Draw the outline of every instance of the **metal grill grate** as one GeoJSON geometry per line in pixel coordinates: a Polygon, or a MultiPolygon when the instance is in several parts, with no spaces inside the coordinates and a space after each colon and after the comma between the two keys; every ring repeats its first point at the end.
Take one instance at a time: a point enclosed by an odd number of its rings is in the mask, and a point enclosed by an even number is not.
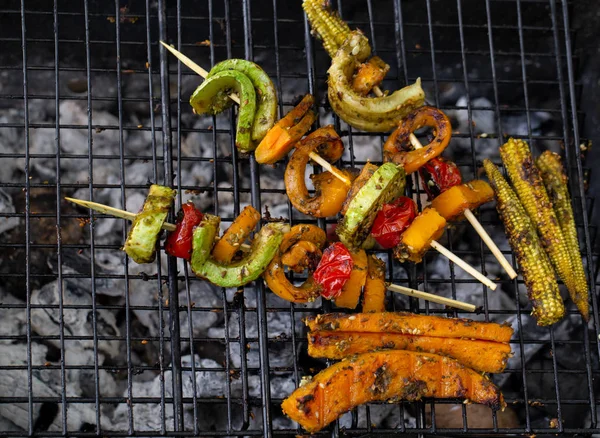
{"type": "MultiPolygon", "coordinates": [[[[282,114],[306,91],[316,95],[322,109],[320,124],[331,121],[324,91],[329,58],[312,36],[298,1],[261,2],[217,0],[202,2],[75,2],[8,0],[0,8],[0,80],[0,162],[18,163],[14,169],[0,165],[0,189],[12,197],[16,211],[1,212],[7,222],[17,220],[19,225],[0,235],[1,351],[0,436],[129,436],[172,436],[296,435],[302,431],[281,419],[279,403],[302,377],[324,365],[308,358],[301,318],[332,309],[328,302],[319,307],[290,305],[274,297],[260,283],[243,291],[216,290],[214,300],[194,303],[194,294],[203,282],[172,259],[139,269],[118,252],[129,226],[120,220],[75,210],[61,199],[74,193],[101,202],[111,200],[132,211],[150,182],[171,184],[179,190],[177,205],[194,195],[229,222],[248,202],[263,212],[266,206],[300,222],[284,195],[281,165],[272,170],[236,153],[234,145],[235,114],[200,120],[192,114],[186,99],[200,80],[159,48],[158,39],[167,41],[206,67],[226,58],[239,57],[258,61],[276,82],[282,114]],[[196,331],[193,325],[215,319],[214,330],[196,331]],[[119,271],[105,267],[109,256],[120,258],[119,271]],[[220,359],[210,363],[193,360],[194,356],[220,359]],[[49,283],[55,285],[53,299],[47,299],[49,283]],[[222,382],[212,393],[207,387],[212,382],[222,382]],[[194,169],[214,175],[204,180],[194,169]],[[114,382],[119,392],[109,391],[109,382],[114,382]],[[18,140],[18,151],[6,146],[18,140]],[[157,382],[149,389],[142,382],[157,382]]],[[[568,3],[554,0],[356,1],[334,2],[343,18],[366,32],[376,53],[393,65],[385,87],[393,90],[421,76],[430,102],[464,123],[453,136],[462,147],[455,157],[466,178],[475,177],[484,154],[497,149],[505,135],[525,138],[538,150],[564,146],[586,260],[591,260],[596,228],[590,225],[591,199],[585,197],[578,105],[577,59],[572,55],[568,3]],[[475,123],[488,114],[486,131],[475,123]]],[[[582,320],[571,307],[570,329],[534,329],[527,305],[514,294],[520,283],[501,276],[498,282],[511,301],[500,304],[496,296],[430,253],[422,266],[402,268],[384,253],[391,282],[461,297],[464,288],[477,289],[484,319],[513,319],[518,332],[512,343],[519,359],[500,376],[508,403],[516,415],[509,425],[490,412],[472,413],[452,400],[396,403],[379,423],[383,404],[359,408],[322,434],[550,434],[599,433],[595,379],[600,371],[598,305],[595,294],[589,330],[582,330],[582,320]],[[473,421],[487,417],[491,425],[477,428],[473,421]],[[432,272],[443,264],[448,271],[432,272]],[[526,351],[537,350],[533,360],[526,351]]],[[[333,122],[348,148],[342,164],[356,167],[382,158],[364,153],[371,144],[380,152],[384,135],[356,132],[334,117],[333,122]]],[[[461,257],[493,274],[494,259],[479,241],[465,243],[466,227],[460,224],[448,231],[446,244],[461,257]]],[[[445,315],[449,311],[395,297],[390,308],[445,315]]],[[[484,225],[502,235],[495,211],[490,206],[479,213],[484,225]]],[[[319,226],[329,227],[335,220],[318,220],[319,226]]],[[[588,277],[597,274],[589,262],[588,277]]]]}

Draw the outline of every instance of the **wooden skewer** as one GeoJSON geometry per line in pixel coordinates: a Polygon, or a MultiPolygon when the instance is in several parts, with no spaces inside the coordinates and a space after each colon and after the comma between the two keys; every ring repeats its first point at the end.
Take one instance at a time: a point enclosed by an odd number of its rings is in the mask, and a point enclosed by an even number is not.
{"type": "MultiPolygon", "coordinates": [[[[470,209],[468,207],[464,212],[464,216],[471,224],[486,245],[500,264],[508,274],[511,279],[517,278],[517,274],[508,260],[497,246],[470,209]]],[[[409,139],[414,148],[418,149],[423,147],[417,137],[411,132],[409,139]]]]}
{"type": "MultiPolygon", "coordinates": [[[[203,78],[207,78],[208,72],[194,62],[186,56],[172,47],[161,41],[159,42],[185,65],[203,78]]],[[[320,165],[325,169],[331,173],[337,178],[344,182],[345,184],[350,186],[353,182],[348,178],[335,167],[314,152],[310,152],[309,156],[312,160],[320,165]]],[[[240,103],[239,98],[235,93],[229,94],[229,98],[239,105],[240,103]]]]}
{"type": "MultiPolygon", "coordinates": [[[[119,209],[95,202],[78,199],[77,198],[65,197],[66,200],[89,209],[105,214],[131,221],[134,221],[137,215],[134,213],[119,209]]],[[[166,222],[164,222],[161,228],[167,231],[172,232],[176,230],[176,225],[166,222]]],[[[246,244],[241,244],[240,248],[244,250],[248,250],[252,247],[246,244]]],[[[217,235],[216,240],[220,239],[217,235]]]]}
{"type": "Polygon", "coordinates": [[[402,286],[393,284],[387,284],[387,289],[393,292],[400,293],[409,296],[422,299],[440,304],[446,305],[452,307],[471,312],[473,312],[477,309],[475,305],[459,301],[416,290],[402,286]]]}

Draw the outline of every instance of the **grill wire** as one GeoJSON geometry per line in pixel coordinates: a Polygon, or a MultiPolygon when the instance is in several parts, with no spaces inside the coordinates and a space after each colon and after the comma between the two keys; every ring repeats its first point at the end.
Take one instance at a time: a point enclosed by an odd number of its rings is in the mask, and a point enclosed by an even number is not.
{"type": "MultiPolygon", "coordinates": [[[[129,223],[69,206],[61,199],[78,191],[93,200],[101,190],[112,192],[126,209],[134,193],[144,193],[148,184],[130,183],[125,171],[131,162],[145,164],[149,181],[178,188],[177,207],[191,195],[204,196],[227,223],[248,203],[264,213],[266,202],[285,192],[282,181],[275,187],[263,178],[278,171],[258,166],[254,159],[236,154],[234,110],[198,126],[186,100],[200,80],[157,45],[164,39],[206,68],[225,58],[240,57],[259,62],[276,83],[282,115],[307,91],[315,94],[321,108],[327,111],[325,85],[329,58],[314,38],[297,1],[264,4],[247,0],[209,0],[205,2],[98,2],[87,0],[71,4],[9,0],[0,9],[3,50],[0,67],[2,81],[16,80],[22,85],[20,93],[0,89],[0,109],[18,108],[20,120],[0,119],[0,134],[22,132],[22,150],[15,153],[0,149],[0,160],[21,160],[24,164],[18,176],[0,175],[0,189],[19,194],[16,212],[1,215],[19,220],[19,240],[0,239],[4,261],[0,265],[1,285],[24,302],[7,300],[0,305],[3,321],[24,317],[23,333],[15,326],[0,334],[0,342],[24,354],[22,364],[0,361],[0,373],[17,376],[20,389],[4,388],[0,394],[0,416],[10,419],[13,406],[26,411],[26,432],[1,422],[0,436],[131,436],[249,436],[298,435],[302,430],[280,421],[282,393],[273,389],[285,376],[295,386],[303,375],[315,373],[324,364],[308,359],[301,318],[333,309],[329,302],[317,307],[287,304],[275,298],[259,283],[242,291],[219,290],[215,302],[193,302],[193,289],[202,282],[173,259],[155,263],[156,274],[147,275],[122,256],[121,273],[105,272],[99,254],[112,253],[121,257],[118,244],[96,243],[101,223],[119,221],[119,241],[124,241],[129,223]],[[200,163],[213,171],[214,178],[204,185],[184,184],[183,164],[200,163]],[[224,321],[222,337],[195,334],[192,323],[215,314],[224,321]],[[64,281],[87,281],[92,299],[66,303],[64,281]],[[59,301],[43,304],[32,302],[32,291],[56,279],[59,301]],[[61,103],[80,102],[87,111],[75,124],[61,124],[61,103]],[[86,342],[93,354],[87,365],[68,363],[69,348],[76,342],[86,342]],[[78,311],[89,311],[88,333],[71,333],[64,322],[78,311]],[[123,300],[117,303],[97,294],[98,284],[110,281],[123,286],[123,300]],[[146,406],[159,406],[155,429],[136,422],[134,410],[146,406]],[[31,153],[32,138],[40,128],[54,131],[49,150],[31,153]],[[54,315],[58,331],[44,334],[31,326],[38,314],[54,315]],[[66,162],[83,163],[89,178],[76,181],[60,173],[66,162]],[[224,382],[224,393],[205,395],[193,375],[224,382]],[[67,384],[76,371],[87,377],[89,387],[84,395],[69,393],[67,384]],[[94,138],[108,132],[118,145],[118,155],[98,151],[94,138]],[[159,332],[140,335],[137,319],[142,314],[158,319],[159,332]],[[103,395],[106,373],[123,382],[124,392],[118,396],[103,395]],[[188,135],[196,132],[208,151],[201,156],[186,153],[188,135]],[[73,131],[85,131],[86,141],[76,152],[61,148],[73,131]],[[75,430],[69,421],[81,405],[91,406],[94,414],[75,430]],[[55,122],[36,120],[36,105],[53,102],[55,122]],[[137,391],[138,376],[160,377],[153,393],[137,391]],[[142,130],[149,140],[142,150],[129,149],[128,136],[142,130]],[[106,334],[104,312],[113,313],[125,333],[106,334]],[[94,162],[114,163],[114,182],[94,172],[94,162]],[[208,357],[216,351],[224,358],[217,369],[184,357],[208,357]],[[89,258],[83,273],[64,268],[65,261],[83,255],[89,258]],[[65,93],[65,77],[80,76],[83,93],[65,93]],[[31,167],[41,161],[56,169],[56,178],[47,180],[31,167]],[[114,431],[108,424],[111,413],[120,408],[126,415],[124,426],[114,431]],[[208,411],[226,416],[226,420],[209,430],[203,429],[208,411]],[[56,394],[42,391],[33,375],[55,380],[56,394]],[[104,359],[110,344],[123,351],[124,363],[104,359]],[[149,123],[136,124],[132,116],[133,108],[146,107],[149,123]],[[283,349],[295,360],[286,366],[272,366],[283,349]],[[98,107],[108,108],[115,119],[95,121],[98,107]],[[275,332],[271,320],[287,320],[288,332],[275,332]],[[35,360],[38,343],[50,350],[42,362],[35,360]],[[137,77],[144,87],[126,88],[130,77],[137,77]],[[225,168],[231,172],[231,181],[218,180],[225,168]],[[39,238],[43,223],[54,236],[39,238]],[[232,209],[224,215],[221,206],[231,203],[232,209]],[[54,259],[52,270],[45,268],[47,258],[54,259]],[[256,324],[256,333],[246,333],[249,324],[256,324]],[[42,90],[39,78],[50,78],[42,90]],[[189,378],[191,391],[183,390],[189,378]]],[[[430,103],[452,114],[466,114],[467,128],[453,134],[469,152],[454,157],[467,177],[475,177],[483,157],[476,152],[500,146],[504,135],[524,138],[539,149],[564,146],[584,257],[592,261],[595,230],[588,215],[594,200],[585,196],[577,91],[577,65],[573,61],[568,3],[554,0],[458,0],[451,2],[339,1],[333,3],[343,18],[366,33],[376,53],[393,66],[385,87],[392,90],[421,77],[430,103]],[[531,127],[537,112],[551,114],[555,129],[551,134],[531,127]],[[480,111],[493,112],[493,132],[482,134],[473,122],[480,111]],[[519,116],[527,122],[524,131],[510,132],[506,119],[519,116]],[[463,105],[447,103],[453,91],[466,97],[463,105]],[[487,95],[492,106],[480,107],[474,97],[487,95]],[[539,106],[542,96],[556,105],[539,106]]],[[[505,392],[508,404],[518,415],[511,426],[500,425],[496,413],[475,414],[492,418],[491,427],[475,428],[465,405],[456,404],[460,426],[440,427],[440,410],[457,401],[396,402],[394,424],[376,424],[370,407],[353,412],[346,423],[337,423],[321,435],[351,435],[405,433],[424,435],[526,434],[599,434],[595,378],[600,373],[598,303],[594,293],[589,328],[569,338],[551,328],[528,334],[529,309],[513,293],[521,283],[502,277],[496,282],[513,295],[513,310],[489,304],[494,293],[481,287],[483,319],[503,320],[514,315],[519,334],[511,341],[521,360],[504,373],[518,390],[505,392]],[[525,360],[523,350],[534,345],[546,353],[550,368],[525,360]],[[570,368],[561,364],[568,354],[582,358],[581,366],[570,368]],[[543,406],[550,421],[537,421],[534,413],[543,406]],[[566,390],[562,381],[581,383],[578,392],[566,390]]],[[[447,275],[430,275],[435,254],[429,254],[424,265],[403,268],[388,258],[388,278],[393,282],[415,288],[449,287],[453,298],[474,281],[460,277],[451,265],[447,275]]],[[[372,141],[380,147],[386,136],[354,131],[336,117],[333,122],[349,150],[340,164],[361,167],[366,161],[357,149],[372,141]]],[[[448,230],[446,244],[461,257],[487,270],[495,263],[482,244],[463,246],[454,239],[464,225],[448,230]]],[[[390,309],[456,316],[468,316],[418,302],[393,298],[390,309]]],[[[484,227],[502,229],[492,207],[479,212],[484,227]]],[[[311,221],[297,217],[289,203],[271,210],[282,211],[296,223],[311,221]]],[[[571,307],[573,324],[585,324],[571,307]]],[[[588,263],[588,278],[596,278],[592,263],[588,263]]],[[[335,220],[312,221],[325,228],[335,220]]],[[[326,111],[321,111],[321,126],[329,121],[326,111]]],[[[412,189],[420,193],[417,181],[412,189]]]]}

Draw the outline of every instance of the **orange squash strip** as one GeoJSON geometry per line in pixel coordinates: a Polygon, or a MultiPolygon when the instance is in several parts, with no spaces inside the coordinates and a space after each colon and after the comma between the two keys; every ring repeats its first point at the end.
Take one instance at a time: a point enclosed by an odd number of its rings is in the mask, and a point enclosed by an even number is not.
{"type": "Polygon", "coordinates": [[[362,311],[366,313],[371,312],[385,312],[385,306],[386,289],[385,278],[385,266],[384,262],[375,256],[373,255],[368,257],[368,274],[366,280],[363,294],[362,311]]]}
{"type": "Polygon", "coordinates": [[[512,352],[509,344],[496,342],[464,339],[443,338],[427,336],[419,336],[395,333],[371,333],[318,331],[309,333],[308,354],[316,358],[339,359],[358,354],[382,350],[405,350],[441,354],[455,359],[460,363],[465,366],[481,372],[498,373],[503,371],[512,352]]]}
{"type": "Polygon", "coordinates": [[[240,248],[240,245],[245,241],[248,236],[255,228],[261,218],[261,213],[251,206],[246,206],[223,235],[221,239],[217,241],[212,251],[212,255],[215,260],[221,262],[230,262],[240,248]]]}
{"type": "Polygon", "coordinates": [[[316,119],[316,114],[310,109],[314,103],[314,97],[308,93],[300,103],[268,131],[266,135],[255,150],[255,157],[258,163],[265,164],[272,164],[278,161],[288,154],[293,147],[295,142],[301,139],[310,128],[316,119]]]}
{"type": "Polygon", "coordinates": [[[366,252],[361,249],[355,251],[351,251],[351,256],[354,263],[350,277],[344,285],[339,295],[335,300],[336,306],[345,308],[354,309],[357,307],[363,287],[365,284],[367,276],[368,262],[368,258],[366,252]]]}
{"type": "Polygon", "coordinates": [[[406,312],[383,312],[381,313],[364,313],[351,315],[339,314],[325,314],[305,319],[306,324],[310,331],[332,331],[370,333],[395,333],[448,338],[463,338],[494,341],[506,343],[510,341],[513,331],[510,326],[487,322],[480,322],[467,319],[414,314],[406,312]]]}
{"type": "Polygon", "coordinates": [[[485,203],[490,202],[494,197],[494,192],[490,185],[486,182],[481,180],[474,180],[467,183],[451,187],[451,188],[434,198],[431,205],[438,213],[448,221],[454,220],[463,215],[466,209],[474,209],[485,203]]]}
{"type": "Polygon", "coordinates": [[[398,400],[419,400],[424,397],[443,398],[459,398],[471,402],[484,404],[496,410],[505,408],[505,403],[502,395],[498,388],[484,376],[461,365],[455,360],[438,355],[398,350],[391,350],[358,355],[329,367],[313,377],[312,381],[294,391],[282,404],[283,412],[309,432],[319,431],[344,413],[359,405],[373,401],[398,400]]]}

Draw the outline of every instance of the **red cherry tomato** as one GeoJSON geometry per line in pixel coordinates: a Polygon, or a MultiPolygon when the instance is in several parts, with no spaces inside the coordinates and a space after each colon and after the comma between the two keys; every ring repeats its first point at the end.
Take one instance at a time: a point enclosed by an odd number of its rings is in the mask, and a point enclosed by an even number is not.
{"type": "Polygon", "coordinates": [[[430,200],[452,187],[462,183],[462,177],[459,169],[456,164],[441,157],[436,157],[429,161],[419,169],[423,188],[426,192],[430,200]]]}
{"type": "Polygon", "coordinates": [[[170,255],[188,260],[190,259],[192,251],[192,243],[193,229],[199,224],[203,217],[202,213],[191,203],[182,204],[182,216],[177,222],[177,226],[176,230],[168,235],[165,246],[165,252],[170,255]]]}
{"type": "Polygon", "coordinates": [[[343,287],[348,280],[352,271],[354,264],[350,253],[346,247],[340,242],[335,242],[323,251],[322,257],[313,275],[314,280],[322,286],[321,295],[327,299],[333,299],[339,296],[343,287]]]}
{"type": "Polygon", "coordinates": [[[384,248],[388,249],[396,246],[400,241],[401,235],[411,223],[417,215],[417,207],[415,203],[411,198],[405,197],[399,197],[393,202],[388,204],[384,204],[382,208],[378,213],[372,226],[371,233],[377,242],[384,248]]]}

